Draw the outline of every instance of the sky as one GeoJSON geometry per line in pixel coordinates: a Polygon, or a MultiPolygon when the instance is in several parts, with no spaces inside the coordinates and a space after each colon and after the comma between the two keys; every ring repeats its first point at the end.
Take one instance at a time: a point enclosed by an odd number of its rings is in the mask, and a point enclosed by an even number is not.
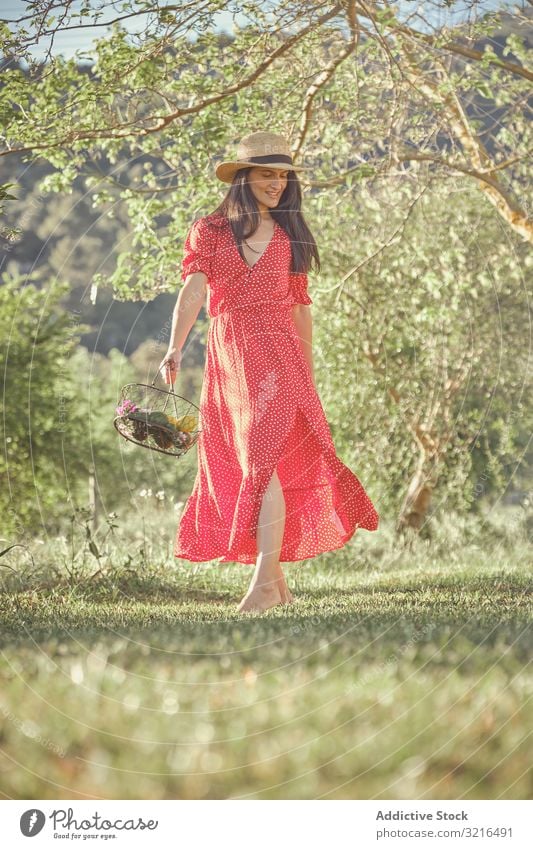
{"type": "MultiPolygon", "coordinates": [[[[91,46],[93,38],[100,38],[110,29],[105,27],[76,29],[56,34],[54,41],[53,55],[63,54],[66,59],[74,56],[77,50],[81,50],[85,53],[91,53],[91,46]]],[[[15,20],[21,16],[29,14],[26,3],[22,0],[0,0],[0,17],[4,20],[15,20]]],[[[216,24],[215,31],[224,31],[231,34],[233,27],[233,15],[229,12],[221,12],[215,16],[216,24]]],[[[119,16],[116,9],[120,6],[119,2],[102,4],[100,0],[99,6],[106,9],[100,20],[112,19],[119,16]]],[[[44,56],[49,45],[49,37],[31,49],[32,54],[36,59],[44,56]]],[[[144,15],[131,21],[124,21],[123,26],[133,32],[136,28],[143,29],[144,15]]],[[[73,0],[71,7],[77,10],[81,9],[84,4],[83,0],[73,0]]],[[[247,20],[242,16],[237,16],[237,23],[244,25],[247,20]]],[[[165,0],[161,1],[161,8],[166,5],[165,0]]],[[[169,5],[176,0],[168,0],[169,5]]],[[[91,7],[97,4],[91,3],[91,7]]],[[[26,22],[24,26],[29,26],[26,22]]]]}
{"type": "MultiPolygon", "coordinates": [[[[397,7],[401,18],[411,13],[417,7],[423,10],[433,25],[458,23],[465,14],[461,11],[469,4],[457,2],[452,10],[446,3],[427,2],[420,0],[398,0],[397,7]],[[441,7],[435,11],[436,5],[441,7]]],[[[63,54],[64,58],[71,58],[78,51],[82,51],[84,55],[91,55],[92,39],[102,37],[109,29],[105,27],[97,27],[58,33],[55,37],[53,55],[63,54]]],[[[5,20],[13,20],[28,13],[27,4],[22,0],[0,0],[1,18],[5,20]]],[[[234,16],[231,12],[223,11],[216,14],[214,30],[232,33],[234,16]]],[[[484,0],[479,6],[487,10],[505,7],[512,12],[513,6],[523,6],[524,0],[513,3],[505,0],[484,0]]],[[[37,59],[43,57],[49,45],[49,39],[44,39],[32,49],[32,55],[37,59]]],[[[121,3],[105,3],[105,20],[117,16],[116,9],[121,3]]],[[[124,24],[131,32],[140,27],[145,16],[134,18],[129,22],[125,20],[124,24]]],[[[237,24],[243,26],[250,21],[238,13],[235,17],[237,24]]],[[[79,10],[84,4],[84,0],[73,0],[72,6],[79,10]]],[[[269,6],[274,7],[283,0],[272,0],[269,6]]],[[[161,7],[165,6],[165,0],[161,0],[161,7]]],[[[239,4],[235,2],[231,4],[233,8],[239,4]]],[[[417,28],[422,29],[418,22],[417,28]]],[[[169,3],[176,0],[168,0],[169,3]]]]}

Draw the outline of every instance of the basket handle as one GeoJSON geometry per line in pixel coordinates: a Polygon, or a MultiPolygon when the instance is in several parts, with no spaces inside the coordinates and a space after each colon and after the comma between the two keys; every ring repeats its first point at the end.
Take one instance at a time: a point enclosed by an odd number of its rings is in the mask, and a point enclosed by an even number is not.
{"type": "MultiPolygon", "coordinates": [[[[169,389],[167,391],[167,396],[163,405],[163,412],[165,412],[168,404],[169,399],[175,395],[174,390],[175,382],[172,382],[169,389]]],[[[155,387],[155,383],[160,372],[159,368],[154,378],[152,381],[151,385],[155,387]]],[[[166,384],[167,386],[170,384],[166,384]]]]}
{"type": "MultiPolygon", "coordinates": [[[[154,378],[151,383],[152,386],[155,386],[156,380],[160,373],[160,369],[158,369],[154,378]]],[[[169,388],[168,392],[170,393],[170,391],[174,392],[175,381],[171,382],[170,387],[171,385],[171,391],[169,388]]],[[[170,384],[165,384],[167,386],[170,384]]]]}

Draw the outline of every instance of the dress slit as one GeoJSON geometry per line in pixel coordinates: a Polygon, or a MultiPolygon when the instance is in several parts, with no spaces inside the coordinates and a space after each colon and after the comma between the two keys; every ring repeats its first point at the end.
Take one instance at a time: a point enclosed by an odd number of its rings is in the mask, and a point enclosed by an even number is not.
{"type": "Polygon", "coordinates": [[[230,533],[229,544],[230,552],[235,548],[243,545],[248,548],[252,545],[256,558],[257,554],[257,526],[263,499],[274,472],[278,470],[279,465],[283,458],[297,419],[297,408],[291,423],[287,429],[275,455],[269,455],[271,459],[268,466],[262,466],[253,467],[249,472],[244,474],[235,505],[233,523],[230,533]]]}
{"type": "MultiPolygon", "coordinates": [[[[252,527],[256,542],[256,550],[257,548],[257,530],[258,522],[263,500],[274,473],[277,472],[283,496],[286,502],[283,480],[280,476],[279,471],[280,464],[284,457],[292,433],[296,424],[298,413],[300,408],[297,408],[294,415],[291,425],[287,431],[280,455],[269,477],[265,486],[261,488],[257,496],[257,502],[254,509],[255,521],[252,518],[252,527]]],[[[285,534],[285,525],[284,530],[281,549],[283,549],[283,545],[285,534]]]]}

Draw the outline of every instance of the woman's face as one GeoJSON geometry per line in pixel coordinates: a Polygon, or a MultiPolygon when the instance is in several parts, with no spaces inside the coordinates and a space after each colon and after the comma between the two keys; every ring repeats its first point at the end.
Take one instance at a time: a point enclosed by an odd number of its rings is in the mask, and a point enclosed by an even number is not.
{"type": "Polygon", "coordinates": [[[252,192],[256,199],[260,210],[275,208],[278,204],[281,196],[287,184],[288,178],[288,170],[278,169],[270,169],[259,166],[255,166],[250,169],[248,180],[252,192]]]}

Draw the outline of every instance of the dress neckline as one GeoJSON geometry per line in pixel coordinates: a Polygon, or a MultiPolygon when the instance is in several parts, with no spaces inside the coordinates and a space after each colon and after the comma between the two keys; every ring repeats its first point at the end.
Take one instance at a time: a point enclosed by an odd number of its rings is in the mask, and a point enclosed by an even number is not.
{"type": "Polygon", "coordinates": [[[251,265],[242,257],[235,239],[233,233],[229,220],[226,219],[230,238],[235,251],[243,265],[251,272],[261,261],[268,251],[276,237],[279,226],[275,220],[274,225],[273,233],[265,249],[253,265],[251,265]]]}

